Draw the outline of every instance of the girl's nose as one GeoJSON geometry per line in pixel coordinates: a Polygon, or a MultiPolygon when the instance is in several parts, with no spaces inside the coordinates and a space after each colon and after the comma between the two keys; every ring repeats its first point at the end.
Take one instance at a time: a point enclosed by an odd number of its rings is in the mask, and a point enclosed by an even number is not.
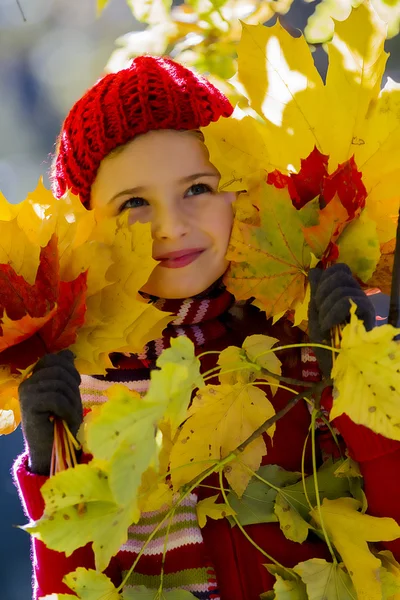
{"type": "Polygon", "coordinates": [[[152,220],[152,233],[154,239],[171,240],[178,239],[185,236],[190,231],[190,226],[184,213],[177,204],[172,206],[165,207],[155,213],[152,220]]]}

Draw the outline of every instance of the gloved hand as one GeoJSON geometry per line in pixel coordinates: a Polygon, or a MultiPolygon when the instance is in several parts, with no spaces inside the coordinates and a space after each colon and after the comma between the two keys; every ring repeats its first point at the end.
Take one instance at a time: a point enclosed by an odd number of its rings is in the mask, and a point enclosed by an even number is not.
{"type": "Polygon", "coordinates": [[[50,417],[54,416],[66,421],[73,435],[75,436],[83,420],[83,411],[79,387],[81,379],[79,374],[75,367],[73,353],[67,349],[55,354],[49,354],[40,359],[34,368],[31,377],[25,380],[19,387],[19,396],[21,412],[22,427],[29,451],[29,468],[35,474],[48,475],[50,471],[51,459],[54,434],[54,423],[50,421],[50,417]]]}
{"type": "MultiPolygon", "coordinates": [[[[338,263],[325,270],[318,268],[311,269],[309,273],[309,279],[311,287],[311,298],[308,311],[310,342],[331,345],[330,331],[334,326],[348,322],[350,315],[350,299],[357,305],[356,314],[364,323],[367,330],[373,329],[375,322],[375,308],[352,274],[350,269],[346,264],[338,263]]],[[[322,372],[326,377],[330,377],[332,366],[332,355],[330,351],[319,348],[313,348],[322,372]]]]}

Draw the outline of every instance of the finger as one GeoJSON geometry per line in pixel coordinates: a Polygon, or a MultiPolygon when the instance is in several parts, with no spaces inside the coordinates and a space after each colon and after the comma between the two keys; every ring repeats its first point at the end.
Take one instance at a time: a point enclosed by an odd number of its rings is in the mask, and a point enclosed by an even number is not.
{"type": "Polygon", "coordinates": [[[360,286],[350,273],[337,272],[332,274],[326,278],[322,277],[315,294],[315,300],[319,309],[326,298],[330,296],[332,292],[338,289],[347,289],[351,290],[351,293],[358,292],[363,292],[360,286]]]}
{"type": "Polygon", "coordinates": [[[347,264],[343,263],[337,263],[323,270],[322,280],[323,278],[323,280],[330,277],[332,275],[337,273],[341,273],[353,276],[351,270],[347,264]]]}
{"type": "Polygon", "coordinates": [[[308,274],[308,278],[310,283],[311,290],[311,294],[312,298],[314,296],[319,284],[321,278],[324,271],[320,268],[311,268],[308,274]]]}
{"type": "Polygon", "coordinates": [[[81,402],[79,391],[72,389],[66,382],[59,379],[49,380],[39,380],[33,383],[27,381],[20,385],[19,392],[20,401],[26,409],[34,412],[39,406],[41,410],[54,411],[59,403],[66,402],[75,410],[79,409],[81,402]],[[50,393],[54,395],[49,405],[44,404],[43,397],[47,398],[50,393]]]}
{"type": "Polygon", "coordinates": [[[75,401],[73,402],[64,395],[59,392],[59,396],[55,396],[56,392],[52,389],[48,387],[41,392],[41,394],[37,398],[34,406],[32,409],[37,417],[42,415],[47,417],[54,416],[65,421],[69,425],[72,430],[76,431],[82,422],[83,418],[83,411],[82,404],[75,401]]]}
{"type": "Polygon", "coordinates": [[[359,318],[366,321],[366,325],[370,330],[374,325],[374,310],[372,305],[368,298],[362,293],[357,296],[351,293],[352,290],[340,289],[333,292],[320,309],[319,316],[320,326],[323,334],[327,333],[331,328],[344,323],[349,319],[350,314],[351,300],[357,305],[356,313],[359,318]]]}
{"type": "Polygon", "coordinates": [[[76,381],[79,385],[81,381],[80,376],[73,362],[70,358],[68,354],[66,356],[63,352],[67,352],[71,354],[70,351],[63,351],[58,354],[48,354],[42,357],[35,366],[32,372],[33,374],[39,371],[43,371],[44,369],[54,367],[58,367],[62,368],[65,372],[69,373],[76,381]]]}
{"type": "Polygon", "coordinates": [[[40,382],[49,381],[56,381],[64,382],[69,387],[72,394],[76,396],[80,394],[79,383],[73,375],[62,367],[59,365],[41,369],[33,374],[32,376],[20,384],[20,389],[26,390],[30,390],[30,393],[36,393],[38,388],[37,387],[40,382]]]}

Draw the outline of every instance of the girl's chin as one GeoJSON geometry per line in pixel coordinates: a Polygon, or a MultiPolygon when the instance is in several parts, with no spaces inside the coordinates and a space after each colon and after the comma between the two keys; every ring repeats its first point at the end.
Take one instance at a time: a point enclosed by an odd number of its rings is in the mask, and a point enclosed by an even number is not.
{"type": "Polygon", "coordinates": [[[157,266],[153,272],[149,280],[142,289],[142,291],[152,296],[168,299],[183,299],[198,295],[206,290],[216,281],[222,276],[226,269],[220,269],[214,275],[208,274],[208,278],[204,276],[204,272],[198,272],[189,277],[187,272],[183,272],[185,269],[179,270],[182,273],[178,273],[178,269],[167,269],[157,266]]]}

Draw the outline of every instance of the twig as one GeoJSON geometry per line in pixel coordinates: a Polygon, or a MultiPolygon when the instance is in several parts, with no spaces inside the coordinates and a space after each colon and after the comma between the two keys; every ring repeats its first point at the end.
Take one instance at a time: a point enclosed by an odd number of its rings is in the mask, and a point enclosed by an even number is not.
{"type": "Polygon", "coordinates": [[[22,17],[24,22],[27,22],[27,20],[22,7],[20,3],[20,0],[16,0],[16,2],[22,17]]]}
{"type": "Polygon", "coordinates": [[[312,387],[305,391],[300,392],[291,399],[286,406],[273,416],[267,420],[250,436],[236,449],[237,453],[243,452],[244,449],[260,435],[266,431],[292,409],[298,402],[300,400],[304,398],[308,398],[321,391],[328,385],[332,384],[331,380],[328,380],[319,382],[312,387]]]}
{"type": "Polygon", "coordinates": [[[299,380],[292,378],[282,376],[272,372],[262,367],[261,372],[261,373],[266,375],[269,377],[276,379],[281,382],[286,383],[293,385],[305,387],[314,387],[314,383],[299,380]]]}
{"type": "MultiPolygon", "coordinates": [[[[394,254],[394,259],[391,288],[389,313],[388,318],[388,323],[395,327],[399,326],[400,306],[400,209],[399,214],[396,237],[396,244],[394,254]]],[[[397,335],[395,339],[399,339],[397,335]]]]}

